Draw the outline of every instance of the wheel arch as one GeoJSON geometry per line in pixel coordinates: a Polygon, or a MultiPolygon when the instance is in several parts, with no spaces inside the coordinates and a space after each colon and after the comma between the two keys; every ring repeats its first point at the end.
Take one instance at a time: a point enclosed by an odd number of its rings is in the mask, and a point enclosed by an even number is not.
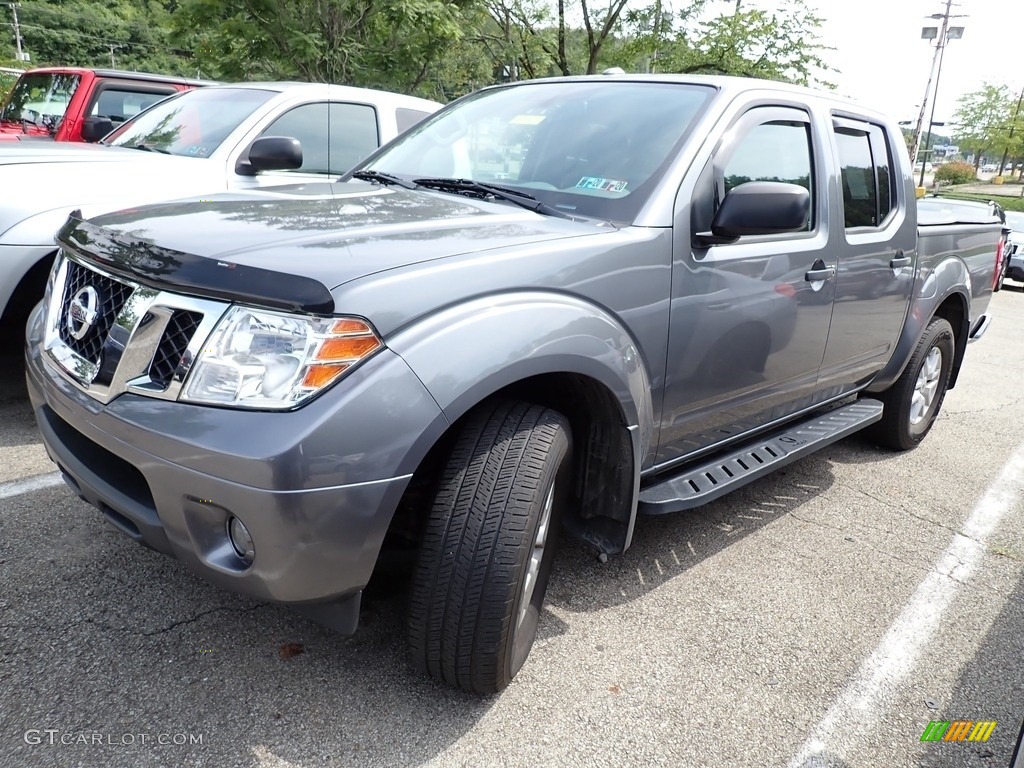
{"type": "Polygon", "coordinates": [[[640,470],[656,443],[650,382],[638,345],[609,313],[572,297],[543,294],[517,295],[475,301],[449,309],[387,340],[387,345],[404,359],[436,401],[450,426],[407,464],[414,475],[393,526],[408,526],[446,454],[464,418],[481,404],[495,398],[514,399],[544,405],[564,414],[571,424],[574,446],[574,510],[567,515],[566,526],[572,535],[608,555],[628,548],[635,519],[640,470]]]}
{"type": "Polygon", "coordinates": [[[953,366],[951,370],[948,388],[953,389],[964,357],[969,335],[969,295],[964,284],[957,283],[941,294],[927,298],[917,298],[912,303],[904,324],[904,328],[895,351],[888,364],[875,378],[866,391],[874,393],[885,391],[898,379],[909,361],[918,341],[933,318],[941,317],[949,322],[953,330],[955,341],[953,366]]]}

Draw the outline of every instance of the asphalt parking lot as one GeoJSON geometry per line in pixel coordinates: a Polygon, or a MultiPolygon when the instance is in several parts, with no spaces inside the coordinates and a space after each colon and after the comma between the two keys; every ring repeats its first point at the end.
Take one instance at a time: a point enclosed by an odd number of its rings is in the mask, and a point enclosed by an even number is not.
{"type": "Polygon", "coordinates": [[[504,694],[481,698],[449,690],[415,676],[405,661],[401,589],[382,589],[365,602],[360,632],[341,638],[289,611],[222,592],[189,574],[177,563],[133,543],[57,482],[34,428],[16,348],[0,356],[0,766],[190,766],[275,768],[329,766],[1007,766],[1024,716],[1024,342],[1024,290],[1011,284],[993,299],[994,322],[982,342],[970,346],[963,374],[926,443],[911,453],[891,455],[853,437],[691,514],[639,521],[632,550],[602,565],[580,548],[565,548],[557,561],[537,644],[526,667],[504,694]],[[987,742],[922,742],[930,721],[997,721],[987,742]]]}

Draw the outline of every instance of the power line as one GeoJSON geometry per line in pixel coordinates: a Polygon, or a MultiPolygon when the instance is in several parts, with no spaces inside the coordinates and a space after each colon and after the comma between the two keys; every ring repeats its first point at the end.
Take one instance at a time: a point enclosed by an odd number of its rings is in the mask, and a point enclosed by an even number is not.
{"type": "MultiPolygon", "coordinates": [[[[138,47],[161,50],[166,50],[173,54],[185,56],[193,56],[192,52],[182,49],[170,48],[166,46],[152,43],[117,41],[110,38],[97,36],[71,29],[56,30],[48,27],[23,23],[19,26],[23,29],[32,29],[59,36],[73,35],[79,37],[97,41],[105,47],[113,45],[119,48],[129,48],[138,47]]],[[[3,26],[13,26],[9,21],[3,26]]]]}

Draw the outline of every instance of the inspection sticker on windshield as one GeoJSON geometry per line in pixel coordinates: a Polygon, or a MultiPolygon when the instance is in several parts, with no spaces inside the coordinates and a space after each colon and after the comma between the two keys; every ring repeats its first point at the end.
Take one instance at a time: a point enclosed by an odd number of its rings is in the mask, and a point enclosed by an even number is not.
{"type": "Polygon", "coordinates": [[[510,121],[511,124],[522,125],[537,125],[544,121],[546,116],[545,115],[529,114],[519,114],[510,121]]]}
{"type": "Polygon", "coordinates": [[[627,185],[627,181],[619,181],[595,177],[582,177],[576,185],[576,188],[591,189],[612,192],[620,192],[625,191],[627,185]]]}

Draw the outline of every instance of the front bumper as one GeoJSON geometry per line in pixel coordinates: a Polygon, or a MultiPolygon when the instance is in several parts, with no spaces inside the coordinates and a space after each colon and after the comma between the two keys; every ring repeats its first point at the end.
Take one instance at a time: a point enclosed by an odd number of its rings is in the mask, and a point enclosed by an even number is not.
{"type": "Polygon", "coordinates": [[[261,413],[206,407],[125,394],[102,406],[65,378],[41,349],[40,311],[29,320],[26,371],[29,394],[45,447],[72,489],[133,539],[184,562],[192,570],[223,587],[262,599],[296,605],[314,618],[346,633],[357,625],[360,592],[369,579],[394,511],[421,456],[447,425],[435,402],[400,358],[385,349],[321,397],[290,413],[261,413]],[[226,533],[229,517],[237,516],[251,532],[256,556],[249,566],[236,554],[226,533]]]}

